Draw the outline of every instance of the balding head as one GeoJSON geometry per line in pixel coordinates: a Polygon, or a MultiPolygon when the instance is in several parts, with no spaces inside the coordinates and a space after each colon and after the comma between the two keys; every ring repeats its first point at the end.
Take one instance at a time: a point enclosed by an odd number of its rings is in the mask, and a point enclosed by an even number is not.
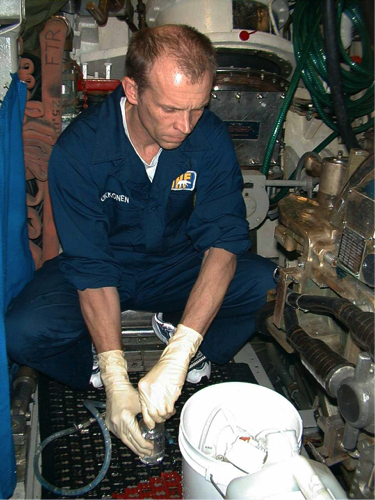
{"type": "Polygon", "coordinates": [[[166,57],[175,61],[178,68],[189,80],[193,84],[201,82],[208,72],[212,77],[212,81],[216,70],[215,50],[209,38],[191,27],[183,25],[165,25],[159,27],[142,29],[132,36],[127,53],[125,66],[126,76],[134,80],[140,94],[149,84],[148,76],[156,60],[166,57]]]}

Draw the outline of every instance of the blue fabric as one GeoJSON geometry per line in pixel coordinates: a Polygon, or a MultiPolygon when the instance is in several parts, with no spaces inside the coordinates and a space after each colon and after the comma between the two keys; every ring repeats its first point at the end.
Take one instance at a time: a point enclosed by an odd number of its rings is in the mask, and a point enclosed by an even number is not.
{"type": "Polygon", "coordinates": [[[90,108],[62,133],[53,150],[49,165],[49,183],[55,220],[64,251],[59,257],[47,261],[9,306],[6,318],[6,325],[9,356],[18,363],[30,366],[72,387],[80,389],[88,384],[92,366],[91,341],[80,310],[77,290],[114,286],[118,288],[122,308],[174,313],[182,311],[200,270],[204,251],[211,247],[223,248],[237,255],[237,269],[219,312],[206,335],[200,349],[212,361],[221,364],[228,362],[253,334],[255,312],[266,302],[266,291],[274,286],[272,276],[275,264],[247,251],[250,245],[244,203],[241,192],[242,176],[226,126],[210,111],[205,112],[192,133],[178,149],[162,151],[153,182],[149,181],[144,166],[124,133],[119,103],[123,94],[122,85],[100,106],[90,108]]]}
{"type": "Polygon", "coordinates": [[[141,252],[148,261],[154,255],[167,259],[193,251],[201,254],[210,247],[223,248],[237,255],[243,255],[250,246],[245,204],[241,193],[243,179],[226,125],[207,109],[193,131],[177,149],[162,151],[153,182],[149,181],[144,166],[124,132],[120,107],[123,90],[120,85],[100,106],[90,108],[79,116],[77,120],[64,131],[53,150],[49,165],[49,184],[55,221],[64,252],[60,257],[60,266],[69,282],[78,289],[120,286],[123,273],[131,273],[134,267],[133,252],[141,252]]]}
{"type": "MultiPolygon", "coordinates": [[[[47,261],[35,274],[34,278],[10,304],[6,317],[6,325],[9,356],[17,362],[31,367],[75,389],[85,388],[88,384],[92,369],[92,357],[91,340],[81,314],[77,290],[67,282],[64,275],[58,268],[58,258],[47,261]]],[[[249,252],[237,258],[236,272],[220,309],[199,348],[213,363],[224,364],[230,360],[254,333],[256,311],[266,302],[266,291],[274,287],[273,274],[275,263],[249,252]]],[[[183,311],[191,289],[197,278],[202,261],[196,251],[173,262],[156,263],[154,255],[146,261],[141,253],[132,255],[137,272],[132,276],[123,276],[122,284],[118,287],[122,310],[130,309],[176,313],[183,311]]]]}
{"type": "Polygon", "coordinates": [[[0,293],[1,308],[0,331],[0,441],[2,449],[0,468],[0,498],[7,498],[12,495],[16,482],[16,470],[10,414],[9,381],[5,339],[4,314],[11,299],[16,296],[23,287],[33,276],[34,266],[28,245],[27,228],[26,195],[22,140],[22,127],[24,111],[26,100],[26,85],[20,82],[16,73],[12,78],[12,82],[3,102],[0,112],[0,203],[1,211],[0,224],[1,246],[0,271],[1,280],[0,293]]]}

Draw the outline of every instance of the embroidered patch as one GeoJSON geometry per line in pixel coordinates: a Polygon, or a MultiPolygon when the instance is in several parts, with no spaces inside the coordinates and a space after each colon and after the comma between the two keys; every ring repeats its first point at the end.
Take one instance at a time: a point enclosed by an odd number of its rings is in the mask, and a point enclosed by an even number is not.
{"type": "Polygon", "coordinates": [[[187,190],[192,191],[195,189],[196,179],[197,175],[195,171],[187,171],[174,180],[172,184],[171,190],[176,190],[174,191],[183,190],[187,190]]]}
{"type": "Polygon", "coordinates": [[[110,192],[105,192],[101,197],[100,199],[103,203],[106,199],[110,198],[120,202],[127,203],[129,203],[130,202],[129,197],[124,195],[120,195],[116,193],[110,192]]]}

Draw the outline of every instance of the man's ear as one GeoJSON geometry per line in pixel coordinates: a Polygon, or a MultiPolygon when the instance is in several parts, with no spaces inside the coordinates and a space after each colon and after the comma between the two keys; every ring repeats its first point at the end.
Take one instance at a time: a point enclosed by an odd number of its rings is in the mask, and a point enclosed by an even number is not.
{"type": "Polygon", "coordinates": [[[130,78],[125,76],[122,81],[122,84],[126,97],[130,104],[135,105],[139,104],[138,103],[138,87],[134,80],[130,78]]]}

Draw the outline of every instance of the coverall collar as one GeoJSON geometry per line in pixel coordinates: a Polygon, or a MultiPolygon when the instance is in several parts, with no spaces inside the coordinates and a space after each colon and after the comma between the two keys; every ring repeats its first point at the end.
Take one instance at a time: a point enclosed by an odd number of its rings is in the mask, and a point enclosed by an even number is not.
{"type": "MultiPolygon", "coordinates": [[[[127,158],[129,155],[129,142],[126,137],[123,127],[120,105],[121,98],[125,96],[121,83],[110,96],[103,102],[99,115],[99,126],[96,132],[95,143],[91,158],[91,164],[97,164],[127,158]]],[[[179,148],[173,151],[180,152],[194,152],[210,150],[211,146],[202,134],[195,133],[196,128],[186,139],[179,148]]]]}

